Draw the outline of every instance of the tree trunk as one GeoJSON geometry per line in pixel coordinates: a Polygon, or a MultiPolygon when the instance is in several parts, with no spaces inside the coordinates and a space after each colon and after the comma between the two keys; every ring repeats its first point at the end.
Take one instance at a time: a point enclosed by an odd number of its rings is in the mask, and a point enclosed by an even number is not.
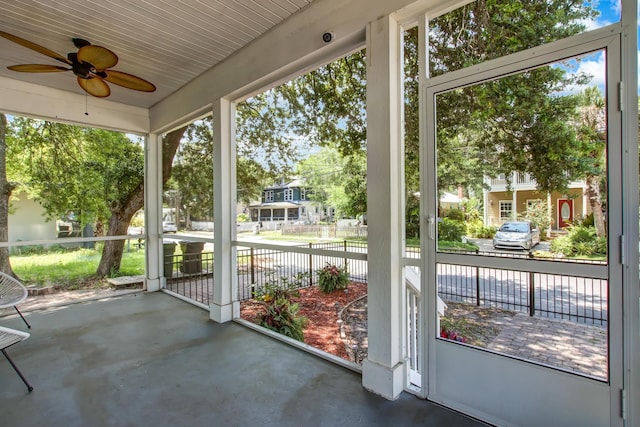
{"type": "Polygon", "coordinates": [[[605,229],[604,216],[602,208],[602,202],[599,182],[601,177],[592,175],[588,175],[586,178],[586,194],[589,200],[589,203],[592,210],[594,220],[594,224],[596,231],[596,235],[599,237],[605,237],[605,229]]]}
{"type": "MultiPolygon", "coordinates": [[[[6,129],[7,123],[6,116],[0,112],[0,242],[8,242],[8,227],[9,205],[9,199],[14,188],[14,184],[7,182],[6,167],[6,129]]],[[[0,250],[0,271],[4,272],[12,276],[17,278],[11,267],[8,247],[2,247],[0,250]]]]}
{"type": "MultiPolygon", "coordinates": [[[[107,236],[125,235],[132,218],[138,210],[144,207],[144,182],[141,182],[139,186],[128,195],[124,200],[119,203],[114,203],[111,207],[111,215],[107,232],[107,236]]],[[[116,271],[119,271],[124,248],[124,240],[117,240],[113,241],[106,241],[100,262],[96,272],[96,277],[104,277],[116,271]]],[[[163,139],[162,146],[162,168],[163,176],[162,180],[163,184],[167,182],[171,175],[173,160],[176,152],[186,128],[186,126],[167,134],[163,139]]]]}

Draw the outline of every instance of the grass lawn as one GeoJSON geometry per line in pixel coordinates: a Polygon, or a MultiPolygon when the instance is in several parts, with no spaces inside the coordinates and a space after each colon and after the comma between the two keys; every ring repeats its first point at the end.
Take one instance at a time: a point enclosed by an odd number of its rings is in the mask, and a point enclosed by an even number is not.
{"type": "MultiPolygon", "coordinates": [[[[107,286],[106,280],[96,280],[91,278],[95,273],[101,257],[101,246],[100,249],[80,249],[53,251],[41,254],[11,255],[10,260],[13,270],[25,285],[51,286],[50,285],[62,287],[66,289],[77,289],[83,287],[107,286]]],[[[121,276],[140,275],[144,274],[145,262],[145,249],[132,249],[126,252],[126,247],[122,258],[120,272],[112,276],[121,276]]]]}

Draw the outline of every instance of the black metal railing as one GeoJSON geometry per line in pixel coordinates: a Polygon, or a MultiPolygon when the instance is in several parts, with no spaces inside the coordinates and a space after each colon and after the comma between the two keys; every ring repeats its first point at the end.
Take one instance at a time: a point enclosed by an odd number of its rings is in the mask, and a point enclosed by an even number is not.
{"type": "Polygon", "coordinates": [[[607,324],[608,310],[607,298],[608,292],[608,281],[603,279],[554,274],[527,272],[501,269],[438,263],[438,295],[445,300],[470,303],[479,306],[489,306],[507,310],[523,312],[533,316],[570,320],[574,322],[604,326],[607,324]]]}
{"type": "Polygon", "coordinates": [[[366,260],[350,259],[348,253],[366,253],[367,246],[365,242],[341,241],[343,242],[312,243],[296,246],[300,248],[306,248],[346,252],[344,257],[329,255],[301,253],[292,248],[292,250],[253,248],[241,249],[237,250],[238,300],[252,299],[254,289],[263,287],[268,283],[298,282],[301,287],[314,286],[318,281],[318,270],[329,264],[341,267],[346,266],[351,281],[367,282],[367,271],[366,260]]]}
{"type": "Polygon", "coordinates": [[[211,301],[211,296],[213,288],[213,252],[200,252],[196,251],[191,253],[175,254],[165,252],[164,259],[164,275],[166,278],[166,289],[205,305],[209,305],[211,301]]]}
{"type": "MultiPolygon", "coordinates": [[[[562,319],[587,324],[606,326],[608,314],[608,281],[603,279],[492,268],[438,263],[438,293],[444,300],[461,302],[527,313],[532,316],[562,319]]],[[[367,242],[345,241],[340,242],[312,243],[294,246],[289,250],[278,248],[242,248],[237,250],[238,300],[251,299],[256,288],[264,287],[268,283],[298,282],[301,287],[313,286],[318,283],[318,270],[328,264],[347,267],[351,281],[368,282],[367,261],[363,259],[352,259],[354,254],[367,253],[367,242]],[[331,251],[331,255],[299,252],[301,248],[331,251]],[[344,252],[346,256],[335,256],[336,251],[344,252]]],[[[206,305],[210,305],[213,286],[213,252],[204,252],[195,254],[166,255],[165,260],[165,276],[167,280],[167,289],[206,305]]]]}

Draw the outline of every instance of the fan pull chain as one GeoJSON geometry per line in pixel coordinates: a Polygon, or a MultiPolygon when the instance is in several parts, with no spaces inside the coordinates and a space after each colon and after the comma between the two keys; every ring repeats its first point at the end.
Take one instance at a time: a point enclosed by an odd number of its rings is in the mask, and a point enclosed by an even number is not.
{"type": "Polygon", "coordinates": [[[85,113],[83,113],[87,116],[89,115],[88,110],[88,95],[89,94],[85,93],[85,113]]]}

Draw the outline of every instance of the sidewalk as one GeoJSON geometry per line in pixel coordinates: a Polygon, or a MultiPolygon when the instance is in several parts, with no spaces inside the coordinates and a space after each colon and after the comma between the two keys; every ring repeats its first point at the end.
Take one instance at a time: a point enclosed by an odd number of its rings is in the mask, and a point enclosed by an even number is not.
{"type": "Polygon", "coordinates": [[[487,349],[550,366],[600,379],[607,379],[607,328],[582,324],[566,320],[531,317],[522,313],[517,314],[504,320],[500,333],[487,345],[487,349]]]}

